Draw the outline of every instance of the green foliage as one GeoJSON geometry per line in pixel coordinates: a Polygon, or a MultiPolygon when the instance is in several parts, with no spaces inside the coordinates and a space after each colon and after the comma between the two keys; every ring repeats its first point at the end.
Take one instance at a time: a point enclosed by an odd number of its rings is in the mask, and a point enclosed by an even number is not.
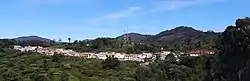
{"type": "Polygon", "coordinates": [[[67,72],[63,71],[65,72],[62,72],[60,77],[60,81],[68,81],[69,80],[69,76],[67,72]]]}
{"type": "Polygon", "coordinates": [[[165,58],[165,62],[166,61],[173,63],[177,61],[177,59],[174,54],[170,53],[172,54],[168,54],[165,58]]]}
{"type": "MultiPolygon", "coordinates": [[[[221,74],[222,79],[229,81],[243,81],[244,78],[247,78],[242,75],[246,72],[247,64],[248,60],[249,62],[250,54],[250,46],[249,48],[250,42],[249,38],[250,36],[250,18],[242,18],[244,19],[240,19],[236,20],[236,26],[228,26],[224,32],[222,34],[220,38],[220,41],[217,47],[220,50],[218,58],[219,58],[219,63],[223,65],[224,66],[220,67],[221,72],[217,73],[220,74],[221,74]]],[[[245,81],[247,81],[246,79],[245,81]]]]}
{"type": "Polygon", "coordinates": [[[173,63],[166,61],[158,61],[153,63],[148,66],[146,66],[140,67],[136,73],[135,77],[137,81],[202,81],[204,77],[205,76],[201,76],[203,72],[203,69],[201,67],[197,66],[194,68],[183,65],[181,65],[173,63]]]}
{"type": "Polygon", "coordinates": [[[8,48],[12,48],[14,44],[15,45],[17,42],[17,41],[9,39],[0,39],[0,47],[8,48]]]}
{"type": "Polygon", "coordinates": [[[113,69],[119,67],[120,63],[120,62],[117,58],[111,57],[107,57],[103,62],[103,68],[108,68],[113,69]]]}
{"type": "Polygon", "coordinates": [[[55,62],[60,62],[61,57],[63,57],[63,55],[61,54],[54,54],[52,57],[52,61],[55,62]]]}
{"type": "Polygon", "coordinates": [[[150,52],[156,52],[160,51],[160,46],[156,46],[156,45],[150,43],[146,43],[138,41],[129,41],[121,40],[113,38],[99,38],[92,40],[74,41],[74,43],[70,44],[58,44],[52,45],[49,47],[54,48],[59,48],[70,49],[74,50],[78,52],[91,52],[96,51],[94,52],[111,51],[116,52],[133,53],[150,52]]]}
{"type": "Polygon", "coordinates": [[[139,65],[135,62],[129,62],[131,61],[125,62],[120,62],[116,59],[112,59],[109,61],[104,62],[109,66],[106,68],[117,68],[115,69],[104,69],[103,66],[104,61],[95,59],[86,59],[74,57],[62,56],[58,55],[52,56],[47,56],[34,53],[31,53],[27,52],[23,53],[18,51],[7,49],[2,49],[6,52],[0,52],[0,81],[135,81],[133,76],[138,66],[139,65]]]}

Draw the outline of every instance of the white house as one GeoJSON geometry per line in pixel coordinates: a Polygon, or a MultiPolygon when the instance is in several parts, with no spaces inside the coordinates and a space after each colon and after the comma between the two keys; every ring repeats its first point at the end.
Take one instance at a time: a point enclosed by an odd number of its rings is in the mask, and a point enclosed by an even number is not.
{"type": "Polygon", "coordinates": [[[125,54],[119,53],[118,53],[113,56],[116,58],[118,58],[118,60],[125,60],[125,54]]]}
{"type": "Polygon", "coordinates": [[[15,50],[19,50],[23,49],[23,47],[18,45],[15,45],[14,48],[15,50]]]}
{"type": "Polygon", "coordinates": [[[164,55],[167,55],[171,53],[171,51],[162,51],[163,56],[164,55]]]}
{"type": "Polygon", "coordinates": [[[143,58],[152,58],[153,56],[153,54],[151,53],[142,53],[143,58]]]}
{"type": "Polygon", "coordinates": [[[104,54],[95,54],[98,60],[99,59],[104,60],[108,57],[104,54]]]}
{"type": "Polygon", "coordinates": [[[139,57],[141,56],[138,54],[126,54],[124,60],[139,61],[144,61],[144,59],[139,57]]]}

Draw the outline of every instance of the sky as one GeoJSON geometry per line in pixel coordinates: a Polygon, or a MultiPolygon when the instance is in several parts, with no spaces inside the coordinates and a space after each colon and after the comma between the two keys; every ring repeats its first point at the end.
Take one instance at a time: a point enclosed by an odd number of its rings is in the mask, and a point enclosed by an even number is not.
{"type": "Polygon", "coordinates": [[[249,0],[0,0],[0,38],[13,38],[23,36],[35,35],[47,38],[54,39],[58,40],[60,38],[66,41],[70,36],[73,40],[77,40],[90,39],[100,37],[115,37],[120,35],[126,32],[131,32],[145,34],[156,34],[162,31],[167,30],[174,28],[178,26],[189,26],[203,31],[212,30],[218,32],[222,32],[226,27],[230,25],[234,25],[236,19],[245,17],[250,16],[250,9],[249,0]]]}

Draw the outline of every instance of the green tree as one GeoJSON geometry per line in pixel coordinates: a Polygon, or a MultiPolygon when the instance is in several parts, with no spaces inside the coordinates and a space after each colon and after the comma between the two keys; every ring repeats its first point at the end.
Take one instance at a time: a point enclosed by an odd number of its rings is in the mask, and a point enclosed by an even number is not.
{"type": "Polygon", "coordinates": [[[35,74],[34,72],[30,78],[34,80],[35,81],[48,81],[47,77],[43,74],[41,73],[35,72],[35,74]]]}
{"type": "Polygon", "coordinates": [[[68,81],[69,80],[69,76],[67,72],[65,72],[65,71],[61,73],[60,77],[60,81],[68,81]]]}
{"type": "Polygon", "coordinates": [[[71,38],[68,38],[69,44],[71,42],[71,38]]]}
{"type": "Polygon", "coordinates": [[[113,69],[119,67],[120,63],[120,62],[117,58],[111,57],[107,57],[103,62],[103,68],[108,68],[113,69]]]}
{"type": "Polygon", "coordinates": [[[52,61],[55,62],[60,62],[60,58],[61,59],[63,55],[61,54],[55,54],[53,55],[52,56],[52,61]]]}
{"type": "Polygon", "coordinates": [[[219,58],[221,62],[224,66],[222,69],[223,77],[224,78],[228,81],[242,81],[244,77],[242,77],[242,74],[244,74],[246,68],[245,68],[247,64],[246,64],[250,57],[250,49],[249,44],[250,46],[250,39],[249,41],[250,35],[250,18],[245,18],[236,20],[236,26],[228,26],[226,29],[222,34],[220,44],[218,47],[219,51],[220,49],[219,58]]]}
{"type": "Polygon", "coordinates": [[[170,53],[172,54],[168,54],[165,58],[165,62],[166,61],[173,63],[177,62],[177,59],[173,53],[170,53]]]}

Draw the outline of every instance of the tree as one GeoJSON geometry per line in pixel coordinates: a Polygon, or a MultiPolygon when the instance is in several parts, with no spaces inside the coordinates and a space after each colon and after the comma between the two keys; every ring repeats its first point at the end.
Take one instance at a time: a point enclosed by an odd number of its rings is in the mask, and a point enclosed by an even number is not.
{"type": "Polygon", "coordinates": [[[0,52],[3,52],[4,54],[5,50],[4,49],[0,47],[0,52]]]}
{"type": "Polygon", "coordinates": [[[71,38],[68,38],[69,44],[71,42],[71,38]]]}
{"type": "Polygon", "coordinates": [[[63,71],[60,76],[60,81],[68,81],[69,80],[69,76],[67,72],[63,71]]]}
{"type": "Polygon", "coordinates": [[[60,37],[59,40],[60,44],[62,41],[62,39],[60,37]]]}
{"type": "Polygon", "coordinates": [[[136,81],[154,81],[152,80],[153,78],[153,73],[151,72],[151,68],[147,67],[139,67],[135,74],[135,77],[136,81]]]}
{"type": "Polygon", "coordinates": [[[62,59],[62,54],[54,54],[52,57],[52,61],[55,62],[60,62],[61,57],[62,59]]]}
{"type": "Polygon", "coordinates": [[[166,61],[173,63],[177,62],[177,59],[173,53],[168,54],[165,58],[165,62],[166,61]]]}
{"type": "Polygon", "coordinates": [[[72,43],[76,45],[78,42],[78,40],[76,40],[72,43]]]}
{"type": "Polygon", "coordinates": [[[116,58],[112,57],[108,57],[103,61],[102,65],[103,63],[103,68],[108,68],[113,69],[119,67],[120,63],[120,61],[116,58]]]}
{"type": "Polygon", "coordinates": [[[145,66],[138,68],[135,74],[135,79],[138,81],[201,81],[200,76],[199,78],[195,76],[196,74],[192,73],[196,70],[189,67],[182,65],[173,64],[169,62],[158,61],[153,63],[148,66],[145,66]]]}
{"type": "Polygon", "coordinates": [[[250,46],[250,39],[249,41],[250,35],[250,18],[246,17],[248,18],[239,19],[235,21],[236,26],[228,26],[224,32],[223,32],[221,37],[220,38],[221,40],[219,46],[217,46],[220,51],[219,54],[219,58],[221,62],[224,66],[222,69],[223,77],[224,78],[229,81],[242,81],[244,77],[242,77],[242,73],[243,75],[246,68],[245,68],[247,64],[246,64],[250,57],[250,49],[249,44],[250,46]]]}
{"type": "Polygon", "coordinates": [[[49,70],[48,66],[48,62],[47,59],[44,59],[43,62],[43,68],[46,72],[47,71],[49,70]]]}
{"type": "MultiPolygon", "coordinates": [[[[17,81],[21,78],[19,78],[18,73],[15,72],[11,70],[7,70],[9,71],[6,71],[2,73],[1,74],[2,78],[3,76],[3,81],[17,81]]],[[[0,80],[1,80],[1,79],[0,78],[0,80]]]]}

